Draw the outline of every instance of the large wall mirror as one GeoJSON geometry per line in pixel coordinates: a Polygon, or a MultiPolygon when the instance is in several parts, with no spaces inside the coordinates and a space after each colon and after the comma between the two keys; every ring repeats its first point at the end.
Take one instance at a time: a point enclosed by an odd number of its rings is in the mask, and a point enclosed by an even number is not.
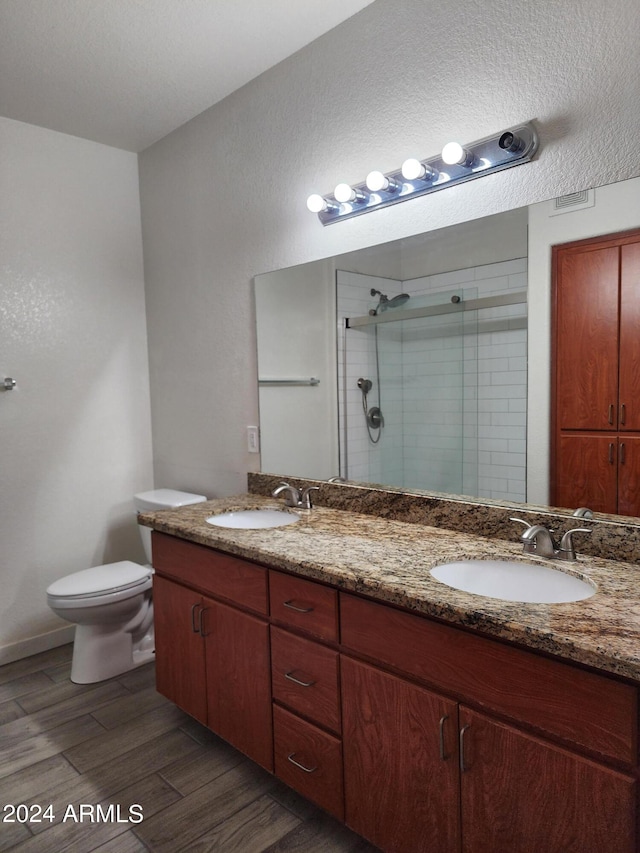
{"type": "Polygon", "coordinates": [[[549,411],[551,246],[640,226],[640,179],[634,179],[347,254],[255,277],[262,472],[322,479],[339,476],[352,481],[513,503],[549,504],[549,411]]]}

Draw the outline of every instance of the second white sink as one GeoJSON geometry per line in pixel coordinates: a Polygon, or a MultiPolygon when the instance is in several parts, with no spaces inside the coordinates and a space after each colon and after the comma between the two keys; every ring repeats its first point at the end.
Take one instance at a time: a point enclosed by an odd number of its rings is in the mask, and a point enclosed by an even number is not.
{"type": "Polygon", "coordinates": [[[243,510],[227,512],[207,517],[206,522],[211,525],[228,528],[241,529],[265,529],[286,526],[300,521],[300,516],[286,511],[270,509],[258,509],[254,510],[243,510]]]}
{"type": "Polygon", "coordinates": [[[595,594],[596,588],[586,580],[576,577],[565,572],[534,563],[494,560],[469,560],[442,565],[431,570],[431,575],[438,580],[455,589],[500,600],[533,603],[564,603],[582,600],[590,597],[595,594]]]}

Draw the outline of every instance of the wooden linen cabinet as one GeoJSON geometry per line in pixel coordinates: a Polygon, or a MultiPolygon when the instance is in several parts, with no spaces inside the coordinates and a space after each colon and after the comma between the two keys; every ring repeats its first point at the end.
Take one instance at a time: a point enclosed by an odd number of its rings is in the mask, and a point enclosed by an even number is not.
{"type": "Polygon", "coordinates": [[[588,506],[595,511],[640,516],[640,319],[640,231],[552,247],[553,285],[552,372],[550,503],[562,507],[588,506]]]}

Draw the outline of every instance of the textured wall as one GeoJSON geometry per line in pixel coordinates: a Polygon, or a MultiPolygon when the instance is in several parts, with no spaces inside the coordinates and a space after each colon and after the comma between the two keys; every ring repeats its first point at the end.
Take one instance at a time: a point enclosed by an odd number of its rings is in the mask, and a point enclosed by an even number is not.
{"type": "Polygon", "coordinates": [[[256,363],[251,278],[256,274],[348,251],[640,174],[640,161],[635,150],[640,129],[638,104],[640,7],[636,0],[551,0],[537,4],[515,0],[470,0],[462,6],[440,0],[380,0],[147,150],[140,158],[156,483],[215,495],[244,490],[246,472],[257,464],[246,452],[245,427],[257,419],[256,363]],[[467,142],[525,120],[535,119],[541,138],[541,151],[535,162],[323,229],[304,206],[310,191],[328,192],[339,180],[360,181],[371,168],[392,169],[409,156],[432,156],[452,137],[467,142]]]}
{"type": "Polygon", "coordinates": [[[45,587],[65,574],[105,562],[142,557],[131,498],[135,492],[152,486],[148,376],[137,164],[133,154],[0,117],[0,378],[9,375],[18,380],[15,390],[0,393],[0,433],[2,444],[0,511],[0,662],[29,654],[58,641],[54,631],[69,624],[55,617],[46,604],[45,587]]]}

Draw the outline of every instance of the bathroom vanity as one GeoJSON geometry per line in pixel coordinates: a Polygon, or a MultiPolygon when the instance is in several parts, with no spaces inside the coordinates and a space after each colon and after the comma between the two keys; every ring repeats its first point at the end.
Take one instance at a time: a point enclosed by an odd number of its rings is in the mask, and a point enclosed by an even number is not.
{"type": "Polygon", "coordinates": [[[153,527],[157,689],[267,770],[386,851],[597,853],[632,853],[638,849],[638,685],[640,681],[640,594],[636,593],[636,566],[587,556],[572,567],[596,582],[598,593],[586,601],[560,605],[518,604],[457,592],[429,576],[429,568],[453,559],[487,558],[524,559],[519,544],[317,506],[291,526],[267,530],[234,530],[207,525],[206,517],[231,509],[275,506],[273,499],[249,495],[140,516],[140,523],[153,527]]]}

